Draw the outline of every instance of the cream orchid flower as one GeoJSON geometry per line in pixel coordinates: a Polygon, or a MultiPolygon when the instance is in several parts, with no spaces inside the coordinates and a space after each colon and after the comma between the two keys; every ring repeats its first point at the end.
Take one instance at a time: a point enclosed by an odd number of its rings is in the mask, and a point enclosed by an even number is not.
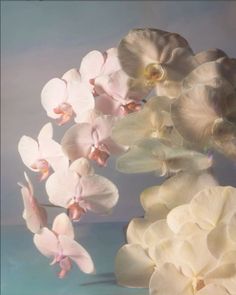
{"type": "Polygon", "coordinates": [[[216,181],[209,173],[193,173],[181,172],[166,180],[162,185],[151,187],[143,191],[140,197],[145,213],[144,218],[136,218],[131,221],[128,226],[126,235],[128,244],[124,245],[117,253],[115,265],[115,272],[118,283],[122,285],[134,287],[148,287],[149,281],[155,269],[172,258],[172,263],[178,255],[176,254],[177,244],[183,241],[187,238],[192,238],[193,234],[199,233],[199,229],[193,224],[189,224],[188,229],[186,226],[187,237],[185,234],[176,236],[172,230],[168,226],[165,219],[169,211],[178,205],[188,203],[196,193],[207,187],[218,185],[216,181]]]}
{"type": "Polygon", "coordinates": [[[155,171],[157,174],[162,176],[168,173],[175,173],[181,171],[187,171],[185,170],[195,171],[208,169],[212,164],[212,159],[204,154],[190,150],[177,148],[173,148],[167,145],[164,141],[153,139],[143,140],[139,142],[137,146],[132,146],[128,152],[118,158],[116,166],[118,171],[125,173],[142,173],[155,171]]]}
{"type": "Polygon", "coordinates": [[[118,55],[123,70],[130,76],[140,81],[145,86],[150,88],[155,87],[158,96],[164,95],[171,98],[176,97],[181,93],[181,80],[189,74],[193,70],[197,64],[192,51],[187,42],[184,38],[177,34],[154,29],[133,29],[122,39],[118,48],[118,55]]]}
{"type": "Polygon", "coordinates": [[[34,241],[35,245],[40,252],[45,256],[49,257],[53,257],[53,261],[49,264],[52,265],[58,263],[61,269],[57,276],[60,278],[64,278],[65,276],[70,270],[72,266],[72,261],[74,261],[80,269],[82,271],[86,273],[94,273],[94,267],[93,262],[88,252],[78,243],[74,239],[74,234],[73,227],[69,219],[64,212],[55,218],[52,227],[52,231],[45,227],[42,230],[39,234],[34,234],[34,241]]]}
{"type": "Polygon", "coordinates": [[[173,125],[170,112],[171,104],[170,99],[166,97],[151,97],[141,110],[135,113],[126,116],[120,120],[116,122],[112,132],[112,138],[119,144],[130,146],[134,145],[139,141],[144,139],[155,138],[165,139],[174,145],[179,146],[183,145],[183,140],[179,133],[176,130],[173,125]]]}
{"type": "Polygon", "coordinates": [[[25,219],[27,227],[30,231],[34,233],[38,233],[41,229],[42,227],[46,226],[47,222],[47,214],[45,209],[39,205],[38,201],[37,200],[34,196],[34,189],[32,184],[27,174],[25,172],[24,174],[27,184],[28,185],[26,185],[19,183],[18,184],[21,188],[21,192],[23,200],[24,205],[23,218],[25,219]]]}
{"type": "Polygon", "coordinates": [[[144,234],[148,227],[156,221],[162,219],[166,218],[167,214],[174,208],[180,205],[184,204],[189,203],[196,193],[204,189],[209,187],[218,185],[217,182],[211,174],[204,172],[180,172],[166,180],[163,184],[157,186],[149,187],[143,191],[140,197],[141,204],[145,212],[143,218],[136,218],[132,219],[127,228],[127,232],[126,234],[128,243],[142,244],[145,243],[144,238],[144,234]]]}
{"type": "Polygon", "coordinates": [[[235,234],[233,229],[235,224],[236,204],[236,189],[232,187],[224,187],[216,186],[203,190],[196,194],[189,204],[177,207],[170,212],[167,217],[167,221],[170,228],[176,233],[181,233],[187,223],[194,223],[207,233],[207,243],[210,251],[216,258],[220,257],[225,253],[229,251],[235,251],[235,234]]]}
{"type": "Polygon", "coordinates": [[[57,171],[49,177],[46,183],[46,190],[49,197],[49,201],[55,205],[67,208],[69,217],[74,221],[79,221],[82,215],[89,211],[91,211],[100,214],[109,214],[118,201],[118,191],[115,185],[110,181],[104,177],[94,174],[94,173],[88,160],[82,158],[73,162],[67,170],[63,171],[57,171]]]}
{"type": "Polygon", "coordinates": [[[100,166],[105,166],[110,155],[111,154],[118,154],[125,150],[124,148],[116,144],[111,138],[112,128],[114,124],[114,118],[111,116],[104,116],[96,116],[92,118],[90,122],[77,124],[68,129],[63,137],[61,143],[63,149],[68,158],[73,161],[81,157],[85,157],[92,160],[96,161],[100,166]]]}
{"type": "Polygon", "coordinates": [[[22,136],[18,144],[18,150],[22,159],[23,163],[31,170],[35,172],[40,172],[41,176],[40,180],[45,180],[48,176],[50,171],[50,167],[52,167],[54,171],[64,169],[68,164],[68,160],[62,150],[60,145],[52,139],[53,135],[53,129],[51,123],[46,123],[40,131],[38,137],[38,141],[37,141],[30,137],[26,136],[22,136]]]}

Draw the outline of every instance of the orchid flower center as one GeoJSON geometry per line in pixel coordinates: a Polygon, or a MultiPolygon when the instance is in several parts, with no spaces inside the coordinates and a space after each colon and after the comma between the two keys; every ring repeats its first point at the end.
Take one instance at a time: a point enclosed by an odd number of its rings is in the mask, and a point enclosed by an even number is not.
{"type": "Polygon", "coordinates": [[[105,146],[106,145],[100,144],[102,145],[98,145],[98,147],[94,146],[92,146],[91,150],[88,156],[89,158],[90,159],[95,161],[101,166],[106,166],[107,161],[110,155],[109,151],[108,150],[105,146]]]}
{"type": "Polygon", "coordinates": [[[125,114],[125,115],[130,113],[135,112],[140,110],[142,105],[139,103],[133,102],[131,102],[125,105],[121,105],[122,111],[123,109],[123,114],[125,114]]]}
{"type": "Polygon", "coordinates": [[[205,287],[205,283],[203,279],[201,278],[194,278],[192,284],[194,290],[194,294],[198,291],[205,287]]]}
{"type": "Polygon", "coordinates": [[[165,72],[163,68],[160,64],[156,63],[150,63],[152,64],[148,64],[144,70],[144,78],[145,76],[147,86],[153,86],[160,81],[164,79],[165,75],[165,72]]]}
{"type": "Polygon", "coordinates": [[[75,202],[70,205],[67,210],[67,213],[69,217],[72,221],[77,222],[81,219],[82,215],[86,213],[85,209],[80,206],[78,202],[75,201],[75,202]]]}
{"type": "Polygon", "coordinates": [[[41,173],[40,181],[41,179],[41,181],[47,178],[49,174],[49,170],[50,166],[47,160],[43,159],[38,159],[36,162],[31,165],[31,168],[36,170],[41,173]]]}
{"type": "Polygon", "coordinates": [[[67,103],[64,102],[57,107],[53,109],[54,113],[60,115],[58,123],[58,125],[62,125],[69,121],[73,115],[74,113],[71,105],[67,103]]]}

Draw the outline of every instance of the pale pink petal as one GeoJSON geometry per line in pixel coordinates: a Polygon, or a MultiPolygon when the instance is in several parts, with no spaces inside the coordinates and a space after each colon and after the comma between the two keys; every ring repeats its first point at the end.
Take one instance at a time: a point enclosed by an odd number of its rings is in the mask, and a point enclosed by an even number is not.
{"type": "Polygon", "coordinates": [[[55,256],[58,252],[58,240],[55,234],[47,228],[45,226],[41,231],[40,233],[34,235],[34,240],[33,238],[34,243],[37,248],[43,255],[48,257],[53,256],[55,256]]]}
{"type": "Polygon", "coordinates": [[[118,70],[120,70],[121,66],[120,65],[120,61],[119,63],[117,48],[109,48],[105,53],[105,63],[103,65],[102,70],[102,74],[104,75],[108,75],[118,70]]]}
{"type": "Polygon", "coordinates": [[[95,103],[95,105],[96,109],[103,113],[105,115],[112,115],[117,116],[118,114],[119,116],[121,103],[120,102],[115,100],[110,96],[104,93],[96,98],[95,103]]]}
{"type": "Polygon", "coordinates": [[[80,176],[94,175],[94,170],[90,162],[90,161],[85,158],[80,158],[71,163],[70,167],[70,171],[71,170],[75,172],[80,176]]]}
{"type": "Polygon", "coordinates": [[[63,235],[60,235],[59,238],[60,244],[62,247],[63,251],[63,255],[70,257],[78,266],[84,273],[92,273],[95,271],[93,262],[88,252],[78,243],[72,239],[67,236],[63,235]]]}
{"type": "Polygon", "coordinates": [[[19,152],[23,162],[28,168],[34,171],[37,171],[30,166],[33,164],[34,164],[34,162],[38,160],[39,156],[39,149],[38,144],[35,140],[30,137],[26,136],[22,136],[18,144],[18,152],[19,152]]]}
{"type": "Polygon", "coordinates": [[[48,123],[44,125],[41,129],[38,136],[38,142],[41,143],[39,142],[43,141],[47,140],[52,139],[53,135],[53,128],[51,123],[48,123]]]}
{"type": "Polygon", "coordinates": [[[53,78],[46,84],[42,90],[41,95],[41,102],[43,107],[46,111],[48,116],[55,119],[59,117],[59,115],[54,112],[54,109],[60,105],[62,103],[66,101],[67,97],[67,90],[66,83],[62,80],[58,78],[53,78]]]}
{"type": "Polygon", "coordinates": [[[78,184],[79,180],[79,179],[78,175],[74,172],[70,170],[66,170],[68,171],[61,172],[59,171],[52,174],[48,179],[46,183],[46,190],[49,197],[49,201],[55,205],[56,205],[67,208],[70,202],[76,195],[76,188],[78,184]]]}
{"type": "Polygon", "coordinates": [[[82,59],[80,67],[80,73],[82,77],[83,80],[87,82],[88,81],[95,78],[100,74],[102,67],[104,63],[104,57],[102,53],[98,51],[95,50],[90,52],[82,59]]]}
{"type": "MultiPolygon", "coordinates": [[[[29,186],[25,186],[20,184],[21,188],[21,192],[23,200],[24,205],[23,218],[25,219],[27,227],[30,231],[34,233],[38,233],[43,226],[46,226],[47,220],[46,210],[42,207],[40,207],[37,201],[34,197],[32,193],[33,193],[33,188],[32,184],[28,182],[28,185],[29,186]]],[[[28,177],[25,172],[25,174],[27,181],[30,179],[28,177]]]]}
{"type": "Polygon", "coordinates": [[[72,81],[78,80],[76,81],[81,81],[81,77],[80,74],[77,69],[74,68],[69,70],[62,76],[62,79],[66,81],[67,82],[71,81],[74,80],[72,81]]]}
{"type": "Polygon", "coordinates": [[[112,208],[116,205],[119,196],[117,188],[112,182],[104,177],[97,175],[92,175],[90,176],[85,176],[81,178],[82,194],[82,201],[84,205],[87,209],[100,214],[105,214],[110,212],[112,208]]]}
{"type": "Polygon", "coordinates": [[[53,222],[52,229],[52,231],[59,235],[65,235],[71,238],[72,239],[74,239],[74,231],[73,226],[70,220],[66,214],[64,213],[60,213],[62,214],[57,215],[53,222]]]}
{"type": "Polygon", "coordinates": [[[73,161],[81,157],[87,157],[90,151],[93,144],[92,131],[92,126],[88,123],[81,123],[73,126],[67,130],[63,137],[61,142],[62,148],[65,153],[69,158],[72,162],[73,161]]]}
{"type": "Polygon", "coordinates": [[[68,101],[72,107],[75,114],[75,121],[78,122],[83,122],[84,116],[84,114],[93,109],[94,109],[95,104],[94,97],[91,91],[85,83],[74,81],[68,83],[68,101]]]}

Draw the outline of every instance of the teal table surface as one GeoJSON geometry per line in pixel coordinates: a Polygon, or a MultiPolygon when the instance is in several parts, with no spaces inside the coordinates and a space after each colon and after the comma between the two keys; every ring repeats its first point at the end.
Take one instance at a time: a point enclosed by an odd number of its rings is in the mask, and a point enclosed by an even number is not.
{"type": "Polygon", "coordinates": [[[35,247],[33,243],[33,235],[23,226],[5,226],[1,228],[1,294],[4,295],[129,295],[133,294],[138,295],[148,295],[148,289],[134,289],[121,287],[116,284],[114,273],[114,259],[117,251],[124,242],[124,223],[100,223],[96,224],[79,224],[75,226],[76,240],[85,247],[92,257],[96,268],[96,274],[90,275],[83,274],[74,264],[72,270],[66,278],[62,279],[58,279],[56,275],[58,271],[57,267],[48,265],[52,261],[41,255],[35,247]]]}

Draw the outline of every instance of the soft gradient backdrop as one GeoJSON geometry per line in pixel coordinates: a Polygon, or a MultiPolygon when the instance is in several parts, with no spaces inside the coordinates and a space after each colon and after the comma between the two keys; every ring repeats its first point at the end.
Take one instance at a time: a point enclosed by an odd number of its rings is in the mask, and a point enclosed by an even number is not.
{"type": "MultiPolygon", "coordinates": [[[[40,93],[42,88],[47,81],[56,76],[60,77],[64,72],[73,67],[79,67],[81,58],[89,51],[94,49],[103,50],[117,45],[119,41],[131,28],[140,27],[154,27],[165,30],[178,32],[188,40],[196,52],[210,48],[220,48],[231,56],[236,56],[235,30],[236,26],[236,2],[226,1],[159,1],[59,1],[4,1],[2,5],[2,31],[1,35],[2,57],[2,104],[1,113],[2,145],[1,154],[2,176],[1,194],[2,224],[18,224],[23,222],[22,215],[22,204],[20,190],[16,181],[23,181],[23,171],[27,169],[22,163],[17,150],[17,145],[20,138],[24,134],[36,138],[39,130],[49,119],[40,104],[40,93]]],[[[111,160],[107,169],[97,169],[98,173],[105,175],[118,185],[120,192],[120,200],[112,215],[107,217],[100,217],[90,214],[84,218],[83,222],[125,221],[142,214],[142,210],[139,203],[139,196],[144,188],[159,183],[163,180],[152,175],[124,175],[115,171],[115,161],[111,160]]],[[[234,164],[218,154],[213,168],[222,185],[236,185],[236,169],[234,164]]],[[[37,178],[34,174],[29,173],[36,187],[36,194],[43,203],[47,201],[44,185],[37,185],[37,178]]],[[[68,125],[60,130],[55,126],[56,139],[60,139],[68,125]]],[[[50,215],[54,216],[58,211],[50,208],[50,215]]]]}

